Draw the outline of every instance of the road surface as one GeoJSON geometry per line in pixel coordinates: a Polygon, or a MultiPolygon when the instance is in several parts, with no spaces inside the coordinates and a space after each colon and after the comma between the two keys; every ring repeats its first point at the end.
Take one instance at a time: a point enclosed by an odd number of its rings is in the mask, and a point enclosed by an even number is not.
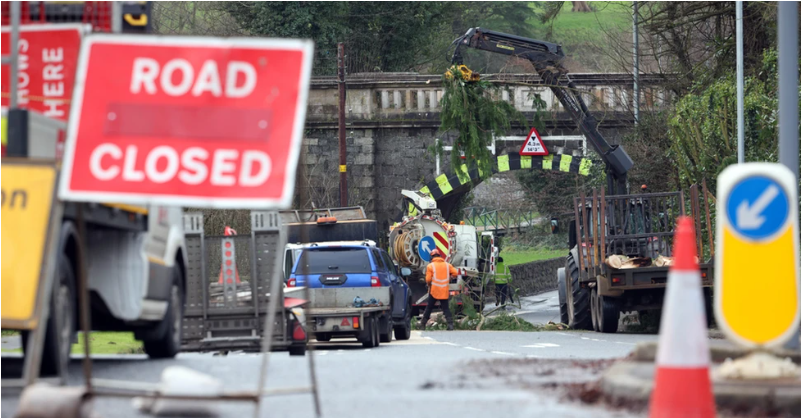
{"type": "MultiPolygon", "coordinates": [[[[655,339],[654,335],[615,334],[611,335],[571,331],[515,332],[415,331],[410,341],[396,341],[365,351],[359,343],[337,342],[316,344],[315,356],[323,416],[332,417],[366,416],[407,417],[412,413],[419,417],[457,416],[462,417],[504,416],[557,417],[628,417],[641,416],[630,412],[608,410],[600,406],[589,406],[565,398],[564,392],[553,388],[553,382],[586,382],[597,379],[599,369],[570,367],[576,360],[620,358],[630,353],[636,342],[655,339]],[[528,368],[533,371],[517,377],[515,371],[528,368]]],[[[111,356],[98,357],[94,362],[94,377],[132,381],[156,382],[164,368],[173,365],[184,366],[216,377],[221,380],[227,390],[247,390],[255,387],[261,358],[258,354],[231,353],[226,356],[186,352],[173,360],[149,360],[143,355],[111,356]]],[[[309,377],[306,359],[275,352],[271,357],[268,387],[307,386],[309,377]]],[[[311,395],[302,394],[268,398],[260,415],[300,418],[314,416],[311,395]]],[[[120,418],[147,416],[134,410],[130,399],[98,399],[96,409],[102,416],[120,418]]],[[[253,405],[238,403],[218,403],[222,417],[251,417],[253,405]]],[[[545,318],[553,313],[547,302],[536,302],[537,308],[519,310],[522,318],[545,318]]],[[[11,418],[18,405],[18,397],[3,389],[2,418],[11,418]]],[[[70,384],[79,385],[82,381],[81,363],[76,356],[71,365],[70,384]]],[[[3,371],[19,362],[4,352],[3,371]]]]}

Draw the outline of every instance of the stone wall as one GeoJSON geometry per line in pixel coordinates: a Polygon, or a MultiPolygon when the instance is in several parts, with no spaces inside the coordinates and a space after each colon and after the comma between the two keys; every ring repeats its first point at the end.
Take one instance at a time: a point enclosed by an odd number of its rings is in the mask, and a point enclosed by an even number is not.
{"type": "Polygon", "coordinates": [[[557,270],[565,265],[565,257],[559,257],[546,260],[536,261],[523,264],[515,265],[509,267],[513,278],[513,286],[520,288],[520,296],[526,296],[557,289],[557,270]]]}
{"type": "MultiPolygon", "coordinates": [[[[384,127],[380,124],[372,128],[352,127],[347,130],[347,165],[349,196],[349,206],[363,206],[370,217],[377,220],[380,230],[388,231],[389,226],[400,213],[401,189],[417,189],[435,177],[435,160],[428,148],[434,146],[436,138],[448,138],[433,127],[384,127]]],[[[312,124],[307,124],[301,157],[301,170],[297,181],[296,208],[326,207],[339,207],[339,150],[337,129],[316,127],[312,124]]],[[[611,143],[616,143],[624,131],[617,129],[610,129],[601,131],[611,143]]],[[[542,135],[575,135],[577,130],[547,129],[542,135]]],[[[447,172],[450,165],[450,153],[442,157],[441,171],[447,172]]],[[[498,153],[515,152],[520,144],[497,148],[498,153]]],[[[511,134],[516,135],[525,134],[523,128],[515,128],[511,134]]],[[[549,144],[558,153],[560,144],[549,144]]]]}

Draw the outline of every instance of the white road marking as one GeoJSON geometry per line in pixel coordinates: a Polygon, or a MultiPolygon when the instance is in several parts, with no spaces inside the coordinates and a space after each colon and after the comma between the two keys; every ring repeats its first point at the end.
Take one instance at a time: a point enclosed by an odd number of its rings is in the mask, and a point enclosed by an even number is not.
{"type": "Polygon", "coordinates": [[[369,352],[373,349],[365,349],[364,352],[369,352]]]}
{"type": "Polygon", "coordinates": [[[579,337],[583,340],[590,340],[590,338],[586,337],[579,337]]]}
{"type": "Polygon", "coordinates": [[[516,355],[514,353],[510,353],[497,351],[491,351],[491,353],[495,354],[504,355],[508,355],[512,356],[516,355]]]}
{"type": "Polygon", "coordinates": [[[450,342],[442,342],[441,344],[447,345],[454,346],[458,347],[460,345],[450,342]]]}
{"type": "Polygon", "coordinates": [[[617,341],[614,343],[625,345],[629,345],[636,346],[636,344],[634,343],[618,342],[617,341]]]}
{"type": "Polygon", "coordinates": [[[532,355],[526,355],[526,358],[541,358],[540,356],[532,355]]]}
{"type": "Polygon", "coordinates": [[[559,345],[558,344],[546,343],[539,343],[537,344],[520,346],[523,348],[546,348],[559,347],[559,345]]]}
{"type": "Polygon", "coordinates": [[[426,337],[422,337],[429,340],[433,340],[433,338],[428,336],[424,336],[426,337]]]}
{"type": "Polygon", "coordinates": [[[327,355],[328,353],[328,351],[317,351],[317,354],[321,356],[327,355]]]}
{"type": "Polygon", "coordinates": [[[485,352],[486,350],[481,349],[477,348],[469,347],[464,347],[464,348],[469,350],[476,351],[485,352]]]}

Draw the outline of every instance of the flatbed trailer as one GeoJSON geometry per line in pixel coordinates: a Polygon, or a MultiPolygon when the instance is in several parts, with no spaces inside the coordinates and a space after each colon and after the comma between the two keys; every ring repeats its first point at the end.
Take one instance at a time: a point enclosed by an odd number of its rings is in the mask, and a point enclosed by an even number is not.
{"type": "Polygon", "coordinates": [[[380,344],[379,329],[384,329],[391,315],[390,291],[388,287],[359,287],[355,288],[331,288],[309,289],[309,309],[305,310],[309,318],[308,322],[317,340],[323,342],[329,341],[333,338],[356,338],[366,348],[376,347],[380,344]],[[368,303],[373,298],[379,306],[368,306],[358,307],[353,305],[357,297],[368,303]]]}
{"type": "Polygon", "coordinates": [[[251,211],[251,235],[216,236],[204,235],[203,213],[188,213],[184,215],[184,228],[186,232],[188,266],[187,273],[187,292],[182,340],[182,350],[187,351],[228,351],[232,350],[259,351],[262,343],[268,304],[270,297],[279,298],[272,341],[273,351],[287,350],[294,355],[304,355],[306,346],[306,333],[303,327],[302,310],[305,300],[284,295],[284,286],[279,286],[279,294],[273,295],[268,292],[273,280],[283,280],[281,269],[281,256],[286,236],[277,211],[251,211]]]}

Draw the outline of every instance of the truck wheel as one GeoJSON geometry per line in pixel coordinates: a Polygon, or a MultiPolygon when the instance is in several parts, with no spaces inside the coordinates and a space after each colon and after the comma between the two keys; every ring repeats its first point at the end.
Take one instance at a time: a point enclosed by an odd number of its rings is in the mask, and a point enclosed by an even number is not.
{"type": "Polygon", "coordinates": [[[155,334],[160,336],[155,339],[147,340],[143,340],[144,350],[150,358],[174,358],[180,350],[181,344],[181,331],[182,325],[183,303],[182,274],[180,267],[177,265],[172,268],[173,274],[173,283],[171,289],[167,310],[164,317],[158,327],[161,329],[155,334]]]}
{"type": "Polygon", "coordinates": [[[599,301],[596,287],[591,290],[591,315],[593,330],[598,332],[600,331],[599,324],[599,315],[600,317],[599,308],[599,301]]]}
{"type": "Polygon", "coordinates": [[[605,296],[598,296],[598,327],[600,332],[607,333],[617,333],[620,315],[620,308],[618,299],[605,296]]]}
{"type": "Polygon", "coordinates": [[[392,341],[393,323],[391,315],[387,315],[387,318],[379,321],[382,326],[379,328],[383,331],[380,333],[379,340],[382,343],[389,343],[392,341]]]}
{"type": "Polygon", "coordinates": [[[320,342],[328,342],[330,341],[332,337],[331,334],[325,333],[319,333],[315,335],[315,339],[320,342]]]}
{"type": "MultiPolygon", "coordinates": [[[[66,370],[69,364],[71,349],[76,329],[76,306],[75,275],[67,256],[62,254],[58,260],[58,265],[50,306],[50,314],[47,322],[40,371],[41,376],[54,376],[59,374],[60,370],[66,370]]],[[[27,352],[29,332],[21,332],[23,352],[27,352]]]]}
{"type": "Polygon", "coordinates": [[[407,307],[405,316],[401,324],[394,326],[394,335],[396,340],[408,340],[411,335],[411,302],[407,307]]]}
{"type": "Polygon", "coordinates": [[[568,310],[567,305],[566,288],[565,267],[558,269],[557,273],[558,279],[558,294],[559,304],[560,318],[560,322],[564,324],[568,324],[569,322],[568,310]]]}
{"type": "Polygon", "coordinates": [[[568,300],[569,326],[574,329],[592,330],[592,324],[590,298],[590,293],[588,289],[580,287],[578,265],[570,253],[567,257],[567,270],[570,276],[570,291],[567,295],[568,300]]]}

